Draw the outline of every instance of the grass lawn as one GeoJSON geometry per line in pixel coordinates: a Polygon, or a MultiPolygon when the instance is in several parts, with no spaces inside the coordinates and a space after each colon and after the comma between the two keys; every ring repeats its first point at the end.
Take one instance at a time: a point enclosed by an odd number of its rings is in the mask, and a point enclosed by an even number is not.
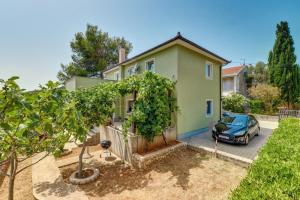
{"type": "MultiPolygon", "coordinates": [[[[149,199],[153,199],[157,200],[162,199],[192,199],[190,200],[201,199],[214,200],[227,199],[230,191],[239,185],[240,181],[246,174],[246,170],[229,162],[205,156],[197,152],[190,150],[180,150],[172,154],[163,160],[157,162],[150,166],[147,170],[141,171],[133,169],[122,164],[112,166],[108,166],[95,162],[89,164],[100,169],[100,176],[96,181],[87,185],[78,186],[87,193],[90,199],[128,199],[132,200],[149,199]]],[[[77,165],[75,164],[60,169],[67,183],[69,175],[76,170],[77,165]]]]}

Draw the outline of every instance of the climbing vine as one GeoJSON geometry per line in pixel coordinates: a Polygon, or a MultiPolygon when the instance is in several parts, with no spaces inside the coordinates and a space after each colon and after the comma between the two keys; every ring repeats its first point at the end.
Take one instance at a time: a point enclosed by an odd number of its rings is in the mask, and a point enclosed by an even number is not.
{"type": "Polygon", "coordinates": [[[172,115],[177,109],[176,103],[176,99],[174,96],[175,87],[175,83],[170,80],[159,75],[151,72],[145,72],[145,73],[138,75],[131,76],[117,83],[118,92],[121,96],[125,96],[131,93],[134,97],[134,103],[131,114],[123,124],[124,134],[126,135],[128,131],[129,127],[133,125],[135,133],[142,135],[145,139],[149,142],[153,141],[154,137],[159,134],[163,133],[163,131],[171,125],[172,121],[172,115]]]}

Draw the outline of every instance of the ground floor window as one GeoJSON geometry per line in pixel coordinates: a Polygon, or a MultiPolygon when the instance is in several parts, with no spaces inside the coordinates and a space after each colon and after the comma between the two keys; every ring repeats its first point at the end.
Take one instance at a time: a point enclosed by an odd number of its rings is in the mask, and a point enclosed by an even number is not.
{"type": "Polygon", "coordinates": [[[212,116],[213,112],[213,101],[211,99],[207,99],[206,102],[206,116],[208,117],[212,116]]]}
{"type": "Polygon", "coordinates": [[[127,113],[131,113],[133,108],[134,102],[134,100],[128,100],[127,103],[127,113]]]}

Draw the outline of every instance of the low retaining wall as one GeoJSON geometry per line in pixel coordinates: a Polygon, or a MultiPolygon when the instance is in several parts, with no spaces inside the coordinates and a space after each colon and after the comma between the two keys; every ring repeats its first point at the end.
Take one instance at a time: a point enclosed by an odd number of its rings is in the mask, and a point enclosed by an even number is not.
{"type": "Polygon", "coordinates": [[[218,150],[215,154],[215,149],[210,148],[202,146],[195,146],[188,144],[187,147],[189,149],[202,153],[212,156],[216,155],[217,158],[227,161],[231,162],[245,168],[248,168],[251,164],[253,161],[250,159],[238,156],[225,152],[218,150]]]}
{"type": "MultiPolygon", "coordinates": [[[[110,148],[111,151],[122,159],[130,163],[132,163],[132,155],[135,153],[142,153],[145,151],[145,147],[147,142],[143,137],[139,135],[135,135],[132,133],[128,133],[127,142],[125,142],[125,139],[123,134],[122,131],[110,126],[100,126],[100,140],[109,140],[113,143],[112,144],[110,148]]],[[[165,145],[163,138],[160,134],[159,136],[155,136],[155,137],[152,143],[148,143],[148,149],[149,151],[158,147],[165,145]]],[[[176,140],[176,129],[174,128],[168,128],[164,133],[167,143],[172,142],[176,140]]]]}
{"type": "Polygon", "coordinates": [[[257,120],[266,121],[277,122],[279,121],[279,117],[277,116],[271,115],[267,115],[253,114],[257,120]]]}
{"type": "Polygon", "coordinates": [[[151,164],[156,161],[162,159],[166,157],[170,154],[177,150],[181,149],[185,149],[187,148],[187,144],[185,143],[178,143],[178,144],[161,149],[150,153],[145,155],[141,155],[136,153],[133,154],[133,157],[132,162],[133,166],[137,167],[141,169],[144,169],[151,164]]]}

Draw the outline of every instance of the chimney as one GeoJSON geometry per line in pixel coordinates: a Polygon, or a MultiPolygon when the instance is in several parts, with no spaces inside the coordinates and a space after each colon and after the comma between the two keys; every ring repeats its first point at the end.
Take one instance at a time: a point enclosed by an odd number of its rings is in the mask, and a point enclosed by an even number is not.
{"type": "Polygon", "coordinates": [[[123,47],[119,47],[119,63],[121,63],[125,61],[126,59],[126,53],[124,48],[123,47]]]}

